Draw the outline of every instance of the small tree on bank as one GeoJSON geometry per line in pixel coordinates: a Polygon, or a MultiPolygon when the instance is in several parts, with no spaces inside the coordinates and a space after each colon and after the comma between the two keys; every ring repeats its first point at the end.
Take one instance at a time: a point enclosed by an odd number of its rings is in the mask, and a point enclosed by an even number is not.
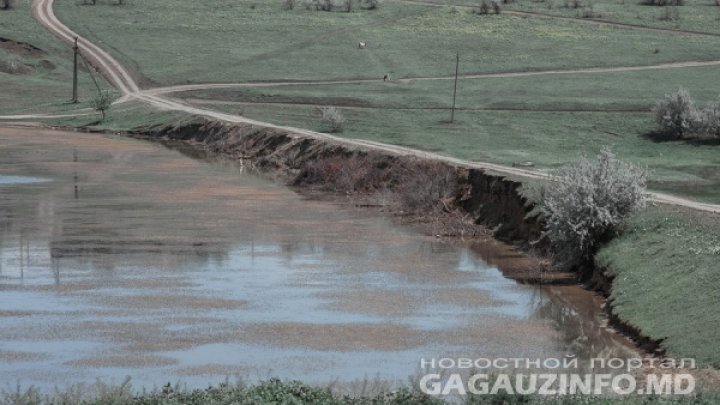
{"type": "Polygon", "coordinates": [[[322,117],[322,121],[328,124],[331,132],[336,133],[342,132],[344,130],[346,121],[343,115],[341,110],[335,107],[329,106],[331,107],[324,107],[320,109],[322,117]]]}
{"type": "Polygon", "coordinates": [[[583,158],[564,167],[553,179],[552,185],[544,190],[544,205],[547,216],[546,233],[549,238],[560,262],[568,268],[590,263],[599,246],[617,234],[632,213],[644,206],[646,198],[646,170],[618,160],[608,147],[602,149],[599,155],[594,159],[583,158]]]}
{"type": "Polygon", "coordinates": [[[106,90],[98,93],[92,100],[92,106],[94,110],[101,113],[101,121],[104,121],[106,117],[106,113],[110,108],[112,104],[112,99],[109,91],[106,90]]]}

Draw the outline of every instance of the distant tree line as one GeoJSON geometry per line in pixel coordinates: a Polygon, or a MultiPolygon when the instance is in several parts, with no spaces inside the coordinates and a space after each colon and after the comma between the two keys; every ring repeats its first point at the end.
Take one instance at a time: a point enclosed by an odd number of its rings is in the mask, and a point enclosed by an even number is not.
{"type": "MultiPolygon", "coordinates": [[[[352,12],[356,3],[360,9],[369,10],[373,10],[378,8],[380,4],[380,0],[342,0],[338,1],[334,0],[304,0],[303,4],[306,10],[323,11],[329,11],[327,12],[337,11],[352,12]]],[[[297,1],[295,0],[283,0],[283,9],[287,10],[291,10],[295,8],[297,1]]]]}
{"type": "MultiPolygon", "coordinates": [[[[88,5],[95,5],[97,4],[97,0],[83,0],[83,4],[88,5]]],[[[125,2],[125,0],[115,0],[115,2],[114,3],[118,5],[123,5],[125,2]]]]}

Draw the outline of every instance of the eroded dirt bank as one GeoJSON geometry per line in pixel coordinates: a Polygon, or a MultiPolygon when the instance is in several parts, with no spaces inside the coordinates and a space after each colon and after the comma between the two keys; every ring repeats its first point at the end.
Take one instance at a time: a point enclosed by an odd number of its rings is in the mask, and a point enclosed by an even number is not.
{"type": "MultiPolygon", "coordinates": [[[[405,194],[404,183],[415,181],[419,176],[422,180],[433,181],[433,172],[453,174],[448,188],[436,191],[441,211],[450,212],[457,209],[475,224],[484,226],[498,239],[532,248],[540,252],[546,252],[547,242],[541,239],[542,222],[538,215],[530,215],[534,207],[518,191],[521,183],[482,170],[461,168],[442,162],[362,148],[350,149],[346,146],[322,140],[309,138],[270,128],[260,128],[250,125],[225,123],[196,119],[192,123],[176,126],[172,125],[154,128],[134,136],[158,140],[187,142],[205,147],[211,152],[235,159],[251,159],[263,171],[269,171],[295,185],[313,185],[360,195],[391,190],[405,194]],[[354,178],[336,179],[338,173],[354,178]],[[349,170],[340,166],[351,166],[349,170]]],[[[419,213],[434,207],[437,201],[423,204],[425,196],[414,197],[415,203],[401,208],[419,213]]],[[[426,187],[435,186],[425,183],[426,187]]]]}
{"type": "MultiPolygon", "coordinates": [[[[448,236],[475,236],[480,227],[485,234],[520,247],[530,254],[549,257],[549,242],[542,237],[543,222],[540,214],[534,212],[534,205],[518,192],[522,184],[502,176],[480,170],[455,167],[443,162],[429,161],[415,157],[361,148],[353,149],[324,140],[314,139],[271,128],[262,128],[247,124],[230,124],[198,118],[189,123],[152,128],[132,136],[163,141],[181,141],[203,147],[211,153],[233,159],[250,159],[261,170],[272,173],[294,185],[324,187],[331,190],[362,195],[375,194],[383,195],[388,190],[394,191],[406,200],[394,211],[420,218],[432,217],[442,224],[442,233],[448,236]],[[451,172],[452,186],[431,195],[439,177],[446,176],[451,172]],[[408,184],[414,189],[430,190],[424,196],[408,196],[408,184]],[[438,200],[427,205],[421,202],[434,197],[438,200]]],[[[566,274],[518,271],[508,275],[522,282],[563,284],[579,282],[609,298],[613,275],[604,269],[589,269],[574,276],[566,274]]],[[[610,326],[633,340],[642,349],[653,354],[662,354],[661,341],[643,335],[640,330],[613,313],[612,303],[610,299],[605,306],[610,326]]]]}

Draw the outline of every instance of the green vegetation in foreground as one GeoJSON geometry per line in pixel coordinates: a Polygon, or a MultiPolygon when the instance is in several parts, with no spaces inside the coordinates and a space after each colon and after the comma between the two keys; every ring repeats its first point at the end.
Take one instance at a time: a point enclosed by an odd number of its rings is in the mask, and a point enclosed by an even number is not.
{"type": "MultiPolygon", "coordinates": [[[[9,10],[0,10],[0,37],[14,41],[26,43],[40,49],[40,52],[29,52],[18,50],[10,50],[0,45],[0,115],[63,112],[89,107],[91,99],[97,92],[95,85],[84,66],[79,75],[79,93],[81,104],[69,104],[72,94],[72,73],[73,55],[72,48],[64,44],[47,31],[32,18],[30,7],[31,0],[16,0],[15,7],[9,10]]],[[[94,74],[102,88],[108,88],[101,76],[94,74]]]]}
{"type": "MultiPolygon", "coordinates": [[[[83,394],[81,390],[56,394],[54,398],[45,398],[32,389],[24,392],[6,393],[0,392],[0,404],[25,404],[29,405],[52,404],[69,404],[82,403],[86,405],[104,404],[125,405],[272,405],[278,404],[311,405],[440,405],[449,403],[423,394],[416,390],[403,388],[393,391],[386,391],[373,395],[354,397],[335,394],[328,388],[315,387],[296,381],[283,382],[277,379],[272,379],[254,386],[246,387],[241,384],[234,385],[222,384],[218,388],[211,387],[203,390],[185,391],[177,391],[169,386],[155,392],[134,396],[128,383],[118,387],[99,386],[100,394],[92,395],[83,394]]],[[[678,398],[646,396],[630,396],[619,399],[573,396],[554,398],[522,395],[512,396],[499,394],[468,397],[464,402],[467,405],[496,404],[510,405],[517,404],[581,404],[594,405],[611,404],[644,405],[656,404],[660,405],[681,404],[716,404],[720,399],[720,395],[713,393],[701,393],[696,395],[678,398]]]]}
{"type": "Polygon", "coordinates": [[[393,78],[448,75],[453,71],[455,51],[464,56],[463,72],[485,72],[606,66],[643,65],[701,59],[706,60],[720,59],[720,39],[594,26],[542,18],[526,18],[509,15],[480,17],[467,12],[451,12],[449,8],[384,2],[379,9],[371,11],[357,10],[351,13],[307,11],[301,4],[293,10],[282,10],[282,1],[239,0],[218,2],[212,5],[194,0],[163,0],[130,2],[122,6],[103,4],[91,7],[72,0],[56,1],[57,17],[81,34],[105,47],[126,65],[137,69],[149,84],[184,84],[188,82],[206,82],[291,79],[380,78],[389,72],[393,78]],[[358,50],[358,41],[367,41],[368,49],[358,50]]]}
{"type": "Polygon", "coordinates": [[[627,232],[613,241],[599,252],[596,261],[617,275],[613,282],[611,297],[617,316],[640,328],[645,335],[658,339],[663,339],[662,346],[667,349],[669,356],[694,357],[700,363],[720,367],[720,352],[717,347],[720,334],[720,251],[720,216],[688,210],[663,206],[648,209],[631,220],[627,232]]]}

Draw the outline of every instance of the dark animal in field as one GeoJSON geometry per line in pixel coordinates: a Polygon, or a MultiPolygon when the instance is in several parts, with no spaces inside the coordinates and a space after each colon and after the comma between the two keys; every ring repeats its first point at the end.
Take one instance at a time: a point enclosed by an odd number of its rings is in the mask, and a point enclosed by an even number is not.
{"type": "Polygon", "coordinates": [[[390,80],[390,76],[389,74],[385,74],[383,78],[383,81],[386,81],[390,80]]]}

